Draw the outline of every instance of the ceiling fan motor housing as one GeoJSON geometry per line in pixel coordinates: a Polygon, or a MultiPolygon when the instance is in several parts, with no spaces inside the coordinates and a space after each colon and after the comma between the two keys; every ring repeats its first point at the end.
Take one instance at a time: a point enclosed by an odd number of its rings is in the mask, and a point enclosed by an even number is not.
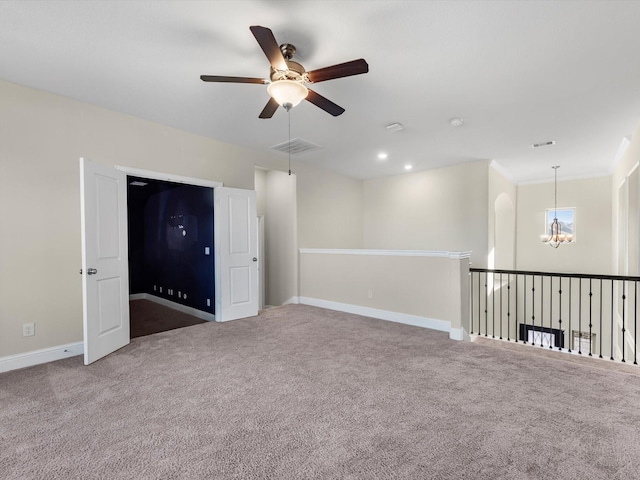
{"type": "Polygon", "coordinates": [[[288,70],[284,71],[276,70],[272,67],[270,77],[271,81],[285,80],[302,81],[309,82],[305,74],[306,72],[303,66],[297,62],[286,60],[288,70]]]}
{"type": "Polygon", "coordinates": [[[308,73],[301,64],[291,60],[296,51],[296,46],[286,43],[278,45],[272,32],[269,28],[253,24],[250,29],[256,40],[265,54],[271,65],[269,80],[262,78],[209,75],[200,75],[201,80],[207,82],[240,83],[267,85],[267,91],[271,98],[258,118],[271,118],[279,106],[288,103],[292,106],[297,105],[301,100],[305,99],[333,116],[341,115],[345,109],[306,87],[305,83],[311,84],[361,74],[368,72],[368,65],[364,59],[360,59],[313,70],[308,73]],[[279,95],[286,90],[286,95],[279,95]]]}

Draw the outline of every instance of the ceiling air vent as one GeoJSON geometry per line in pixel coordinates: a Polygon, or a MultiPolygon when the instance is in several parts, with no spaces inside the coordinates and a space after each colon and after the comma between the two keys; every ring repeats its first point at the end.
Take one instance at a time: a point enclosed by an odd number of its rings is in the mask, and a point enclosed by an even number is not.
{"type": "Polygon", "coordinates": [[[296,155],[323,148],[320,146],[312,143],[302,139],[298,138],[294,138],[294,139],[271,147],[271,149],[285,153],[291,153],[291,155],[296,155]]]}

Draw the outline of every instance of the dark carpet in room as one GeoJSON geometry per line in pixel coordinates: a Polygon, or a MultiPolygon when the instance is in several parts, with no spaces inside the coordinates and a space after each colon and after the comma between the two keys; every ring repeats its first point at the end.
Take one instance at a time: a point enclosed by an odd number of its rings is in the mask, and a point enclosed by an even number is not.
{"type": "Polygon", "coordinates": [[[185,313],[178,311],[148,300],[141,299],[129,301],[130,311],[130,337],[134,338],[199,324],[206,323],[206,321],[185,313]]]}

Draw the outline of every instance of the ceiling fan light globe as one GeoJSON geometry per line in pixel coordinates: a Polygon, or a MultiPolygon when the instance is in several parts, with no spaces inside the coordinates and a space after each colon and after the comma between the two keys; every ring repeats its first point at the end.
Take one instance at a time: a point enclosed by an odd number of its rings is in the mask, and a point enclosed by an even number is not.
{"type": "Polygon", "coordinates": [[[308,89],[299,81],[289,80],[284,79],[272,82],[267,87],[267,92],[279,105],[284,106],[284,104],[290,104],[291,108],[297,106],[301,101],[307,97],[308,93],[308,89]]]}

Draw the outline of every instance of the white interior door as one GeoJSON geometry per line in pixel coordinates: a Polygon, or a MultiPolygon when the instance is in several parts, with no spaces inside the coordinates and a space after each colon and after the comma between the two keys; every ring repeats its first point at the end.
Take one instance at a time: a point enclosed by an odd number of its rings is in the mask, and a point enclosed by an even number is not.
{"type": "Polygon", "coordinates": [[[127,226],[126,183],[126,174],[111,167],[98,164],[80,158],[81,194],[82,270],[84,348],[84,363],[87,365],[130,343],[127,226]]]}
{"type": "Polygon", "coordinates": [[[257,315],[259,299],[258,290],[257,233],[255,191],[223,187],[214,188],[215,194],[214,221],[214,235],[217,246],[215,294],[216,302],[215,314],[217,321],[225,321],[257,315]]]}

